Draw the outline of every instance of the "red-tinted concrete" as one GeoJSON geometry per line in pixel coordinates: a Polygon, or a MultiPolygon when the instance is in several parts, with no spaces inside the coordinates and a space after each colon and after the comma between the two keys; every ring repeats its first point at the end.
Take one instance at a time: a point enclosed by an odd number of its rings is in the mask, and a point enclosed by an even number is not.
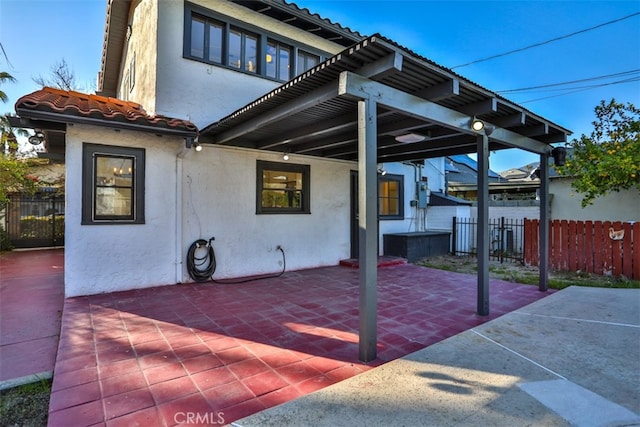
{"type": "Polygon", "coordinates": [[[63,249],[49,250],[3,252],[0,257],[0,381],[13,380],[31,375],[53,371],[57,350],[64,295],[63,268],[64,262],[63,249]]]}
{"type": "Polygon", "coordinates": [[[476,277],[407,265],[379,269],[378,359],[369,365],[358,361],[358,270],[345,267],[333,267],[286,273],[280,277],[237,285],[201,284],[172,286],[66,299],[50,406],[49,425],[174,425],[182,423],[228,423],[261,410],[315,391],[417,350],[544,297],[535,287],[497,281],[491,281],[491,316],[476,317],[476,277]]]}

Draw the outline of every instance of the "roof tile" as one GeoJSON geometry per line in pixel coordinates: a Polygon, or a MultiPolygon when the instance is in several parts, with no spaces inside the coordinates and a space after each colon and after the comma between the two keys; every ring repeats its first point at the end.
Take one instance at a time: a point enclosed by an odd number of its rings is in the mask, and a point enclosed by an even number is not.
{"type": "Polygon", "coordinates": [[[44,88],[22,97],[15,104],[15,110],[27,110],[59,114],[69,116],[89,118],[100,120],[140,125],[152,128],[171,129],[176,131],[197,132],[197,127],[189,121],[160,115],[149,115],[140,104],[109,97],[72,91],[67,91],[49,87],[44,88]]]}

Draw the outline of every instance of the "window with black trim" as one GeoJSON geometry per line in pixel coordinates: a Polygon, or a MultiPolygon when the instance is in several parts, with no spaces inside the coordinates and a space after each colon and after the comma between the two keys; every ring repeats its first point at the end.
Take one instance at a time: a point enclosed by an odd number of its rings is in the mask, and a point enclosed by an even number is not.
{"type": "Polygon", "coordinates": [[[189,56],[209,62],[221,64],[223,59],[223,37],[225,26],[223,23],[198,15],[194,14],[191,19],[191,25],[189,49],[189,56]]]}
{"type": "Polygon", "coordinates": [[[255,35],[241,29],[235,28],[232,27],[229,32],[228,63],[229,66],[240,69],[245,72],[256,73],[258,69],[258,65],[257,61],[258,55],[258,37],[255,35]]]}
{"type": "Polygon", "coordinates": [[[266,67],[266,76],[281,81],[288,81],[291,77],[292,66],[291,62],[292,54],[292,49],[291,47],[277,41],[269,39],[267,42],[267,48],[265,57],[266,67]]]}
{"type": "Polygon", "coordinates": [[[400,175],[395,175],[388,174],[378,177],[378,207],[380,219],[404,219],[404,204],[403,200],[404,186],[404,176],[400,175]]]}
{"type": "Polygon", "coordinates": [[[320,63],[320,56],[316,55],[300,50],[299,49],[297,59],[297,73],[300,74],[312,68],[320,63]]]}
{"type": "Polygon", "coordinates": [[[306,165],[263,161],[257,160],[257,188],[256,213],[261,214],[298,213],[310,213],[310,166],[306,165]]]}
{"type": "Polygon", "coordinates": [[[273,33],[245,22],[239,21],[197,5],[185,2],[183,57],[282,82],[287,81],[320,63],[328,54],[273,33]]]}
{"type": "Polygon", "coordinates": [[[83,147],[82,225],[99,224],[111,224],[126,223],[141,224],[145,223],[144,212],[144,186],[145,164],[145,150],[140,148],[119,147],[85,143],[83,147]]]}

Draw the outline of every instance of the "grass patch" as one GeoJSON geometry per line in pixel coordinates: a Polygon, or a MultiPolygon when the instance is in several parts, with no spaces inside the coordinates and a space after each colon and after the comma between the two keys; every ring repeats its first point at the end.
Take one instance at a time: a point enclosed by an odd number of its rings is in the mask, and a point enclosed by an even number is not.
{"type": "MultiPolygon", "coordinates": [[[[610,288],[640,288],[640,280],[630,280],[624,277],[602,276],[581,272],[551,272],[549,274],[549,288],[556,289],[563,289],[570,286],[599,287],[610,288]]],[[[489,264],[489,277],[524,284],[539,285],[539,271],[537,267],[526,266],[516,263],[501,263],[493,261],[489,264]]],[[[435,258],[427,259],[416,262],[416,264],[426,267],[469,274],[477,274],[477,258],[467,257],[443,256],[435,258]]]]}
{"type": "Polygon", "coordinates": [[[37,382],[20,386],[5,390],[0,391],[0,426],[43,426],[47,425],[49,402],[51,390],[51,380],[43,380],[37,382]]]}

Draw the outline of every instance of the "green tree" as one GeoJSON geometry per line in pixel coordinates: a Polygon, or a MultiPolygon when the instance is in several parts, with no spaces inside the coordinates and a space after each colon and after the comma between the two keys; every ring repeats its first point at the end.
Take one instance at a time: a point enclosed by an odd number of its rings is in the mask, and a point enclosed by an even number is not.
{"type": "MultiPolygon", "coordinates": [[[[18,159],[18,143],[16,135],[23,134],[24,130],[12,128],[5,114],[0,117],[0,210],[8,200],[7,194],[11,192],[23,192],[32,193],[36,190],[37,184],[37,178],[29,174],[30,170],[29,164],[23,159],[18,159]]],[[[8,72],[0,72],[0,84],[4,84],[8,82],[14,82],[15,80],[8,72]]],[[[5,104],[8,100],[6,94],[0,90],[0,98],[5,104]]]]}
{"type": "MultiPolygon", "coordinates": [[[[0,84],[4,84],[7,82],[15,82],[15,78],[10,74],[9,73],[4,71],[0,71],[0,84]]],[[[8,102],[8,97],[4,91],[0,90],[0,100],[4,103],[8,102]]]]}
{"type": "Polygon", "coordinates": [[[572,187],[583,196],[581,203],[583,208],[593,203],[594,199],[614,191],[616,192],[634,187],[640,188],[640,110],[630,103],[618,103],[613,99],[608,103],[602,101],[595,108],[596,119],[593,123],[594,128],[590,136],[583,135],[578,139],[571,140],[572,155],[568,158],[565,166],[557,168],[560,174],[574,177],[572,187]]]}

